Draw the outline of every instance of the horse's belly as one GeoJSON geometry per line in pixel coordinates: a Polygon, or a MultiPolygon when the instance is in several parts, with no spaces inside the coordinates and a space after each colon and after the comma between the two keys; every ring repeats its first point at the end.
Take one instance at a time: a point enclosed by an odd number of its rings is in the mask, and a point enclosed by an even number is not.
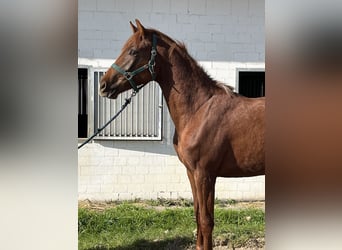
{"type": "Polygon", "coordinates": [[[264,155],[263,150],[251,152],[247,153],[237,153],[231,150],[226,155],[219,168],[219,176],[224,177],[244,177],[261,175],[265,174],[265,159],[264,155]]]}

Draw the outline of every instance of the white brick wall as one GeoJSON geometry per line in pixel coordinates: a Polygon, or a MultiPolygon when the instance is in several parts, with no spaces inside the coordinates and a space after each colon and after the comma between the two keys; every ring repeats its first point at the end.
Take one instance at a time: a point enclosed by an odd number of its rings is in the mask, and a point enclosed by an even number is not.
{"type": "MultiPolygon", "coordinates": [[[[263,69],[265,60],[264,1],[252,0],[127,0],[79,0],[79,65],[86,65],[96,67],[109,67],[119,53],[124,43],[131,34],[129,22],[137,18],[147,27],[153,27],[186,44],[190,54],[196,58],[212,77],[232,86],[236,86],[237,69],[263,69]]],[[[135,198],[154,199],[159,197],[164,198],[192,198],[191,191],[184,166],[179,162],[172,145],[173,126],[167,111],[164,109],[163,142],[121,142],[104,141],[91,144],[79,151],[79,199],[131,199],[135,198]]],[[[264,199],[264,176],[248,178],[219,178],[216,185],[216,197],[232,199],[264,199]]]]}

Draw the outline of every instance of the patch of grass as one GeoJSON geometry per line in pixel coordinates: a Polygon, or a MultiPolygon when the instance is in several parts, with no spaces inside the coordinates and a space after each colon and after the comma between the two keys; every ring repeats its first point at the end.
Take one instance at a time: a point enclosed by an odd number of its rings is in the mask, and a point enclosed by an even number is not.
{"type": "MultiPolygon", "coordinates": [[[[186,249],[195,242],[194,231],[196,227],[192,205],[185,204],[185,207],[167,208],[161,210],[157,210],[153,208],[130,203],[124,203],[102,210],[95,210],[87,208],[79,208],[79,250],[112,249],[119,249],[124,250],[133,249],[186,249]]],[[[257,209],[244,209],[234,210],[215,208],[215,222],[214,235],[215,243],[219,245],[226,245],[228,242],[236,247],[242,246],[250,240],[264,237],[264,211],[257,209]]]]}
{"type": "Polygon", "coordinates": [[[213,238],[217,240],[221,240],[230,241],[233,245],[237,247],[246,246],[246,244],[250,244],[250,240],[258,241],[264,238],[265,222],[265,214],[263,210],[259,209],[247,208],[249,209],[241,209],[237,210],[227,209],[215,209],[215,226],[213,234],[213,238]]]}

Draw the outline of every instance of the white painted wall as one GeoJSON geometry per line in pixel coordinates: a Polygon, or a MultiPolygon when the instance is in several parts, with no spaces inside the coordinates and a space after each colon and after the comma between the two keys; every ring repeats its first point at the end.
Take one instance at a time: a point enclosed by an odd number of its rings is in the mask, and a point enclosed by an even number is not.
{"type": "MultiPolygon", "coordinates": [[[[237,69],[265,69],[265,60],[264,1],[252,0],[122,0],[79,0],[79,65],[108,68],[119,54],[122,46],[131,34],[129,23],[137,18],[142,22],[145,27],[153,27],[186,44],[190,54],[199,61],[211,76],[232,86],[236,86],[237,76],[237,69]]],[[[173,125],[166,108],[164,108],[163,141],[159,142],[141,142],[99,141],[89,145],[79,151],[79,199],[131,199],[135,198],[154,199],[159,197],[168,198],[191,198],[191,191],[184,167],[179,161],[173,149],[172,143],[173,125]]],[[[247,178],[219,178],[216,185],[216,198],[252,200],[256,199],[264,199],[264,176],[247,178]]]]}

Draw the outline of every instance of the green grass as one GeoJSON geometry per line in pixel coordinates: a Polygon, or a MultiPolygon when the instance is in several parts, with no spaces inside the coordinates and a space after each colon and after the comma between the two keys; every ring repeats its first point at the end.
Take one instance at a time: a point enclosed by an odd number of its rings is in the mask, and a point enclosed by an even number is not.
{"type": "MultiPolygon", "coordinates": [[[[193,213],[193,207],[186,206],[173,208],[157,209],[146,205],[128,203],[124,203],[99,211],[87,208],[79,208],[79,250],[112,249],[124,250],[145,249],[185,249],[195,243],[194,230],[196,226],[193,213]]],[[[240,209],[236,210],[219,208],[215,208],[215,226],[213,235],[216,244],[232,244],[237,247],[245,245],[250,239],[264,238],[264,211],[257,209],[240,209]]]]}

